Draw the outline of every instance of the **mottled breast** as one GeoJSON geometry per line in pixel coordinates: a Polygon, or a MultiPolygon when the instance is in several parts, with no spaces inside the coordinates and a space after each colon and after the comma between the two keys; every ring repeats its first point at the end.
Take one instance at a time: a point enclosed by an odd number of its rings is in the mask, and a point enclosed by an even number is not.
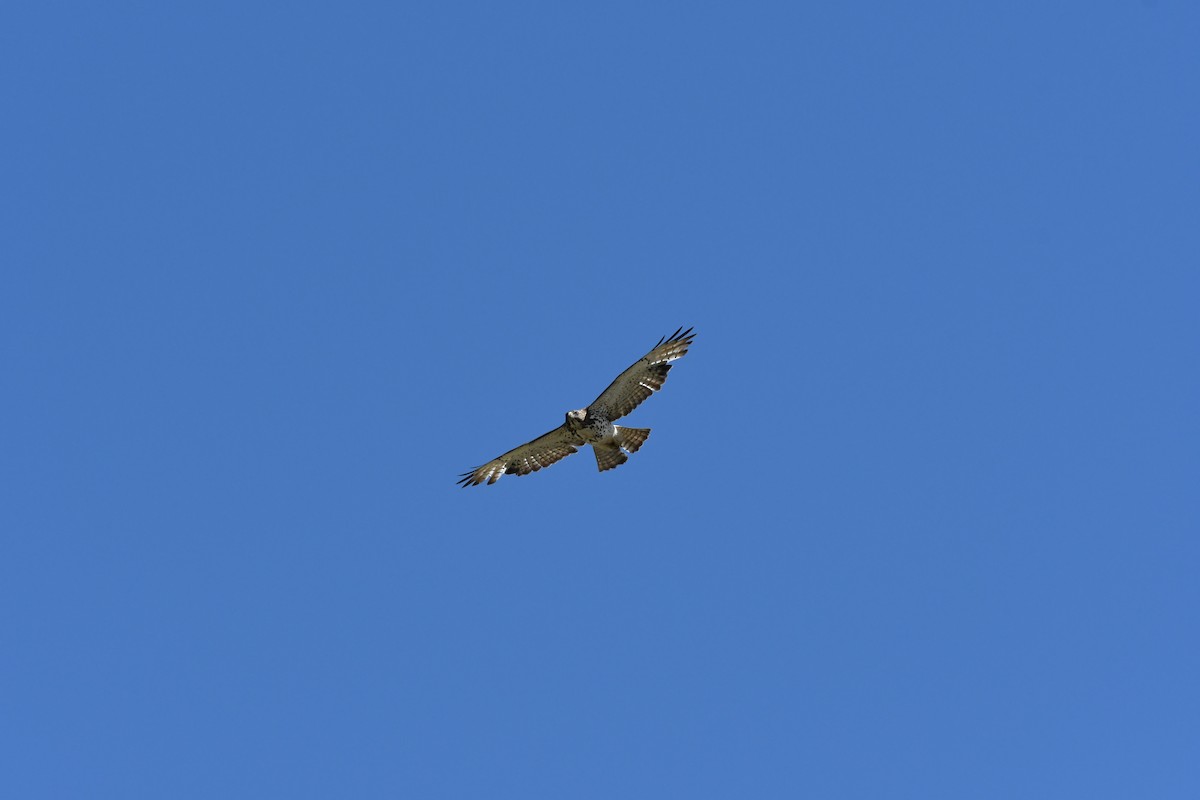
{"type": "Polygon", "coordinates": [[[605,415],[589,414],[583,425],[578,432],[585,442],[592,443],[610,439],[614,436],[614,425],[605,415]]]}

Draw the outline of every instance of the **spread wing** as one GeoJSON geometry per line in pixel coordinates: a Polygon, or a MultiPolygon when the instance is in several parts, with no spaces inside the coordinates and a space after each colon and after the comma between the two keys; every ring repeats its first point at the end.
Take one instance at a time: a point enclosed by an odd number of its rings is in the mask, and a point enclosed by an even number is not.
{"type": "Polygon", "coordinates": [[[584,442],[564,424],[553,430],[496,458],[472,471],[463,474],[458,482],[462,486],[477,485],[485,481],[489,484],[495,483],[503,474],[525,475],[550,465],[575,452],[584,442]]]}
{"type": "Polygon", "coordinates": [[[664,337],[649,353],[619,375],[613,382],[589,407],[589,411],[601,411],[611,420],[615,420],[629,413],[654,392],[662,388],[673,361],[685,355],[695,335],[690,327],[686,332],[681,328],[669,337],[664,337]]]}

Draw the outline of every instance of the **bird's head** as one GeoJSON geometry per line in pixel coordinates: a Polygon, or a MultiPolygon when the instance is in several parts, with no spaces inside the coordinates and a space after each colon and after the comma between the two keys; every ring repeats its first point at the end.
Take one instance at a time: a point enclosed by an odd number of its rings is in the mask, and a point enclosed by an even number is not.
{"type": "Polygon", "coordinates": [[[566,417],[566,422],[567,426],[573,429],[577,429],[583,426],[586,418],[586,409],[580,409],[567,412],[566,417]]]}

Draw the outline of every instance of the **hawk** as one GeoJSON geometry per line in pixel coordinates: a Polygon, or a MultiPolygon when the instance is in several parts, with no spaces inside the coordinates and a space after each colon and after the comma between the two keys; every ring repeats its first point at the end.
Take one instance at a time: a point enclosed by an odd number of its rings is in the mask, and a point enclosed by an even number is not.
{"type": "Polygon", "coordinates": [[[685,355],[695,335],[690,327],[686,332],[681,328],[670,336],[662,338],[654,348],[622,373],[586,408],[567,412],[564,424],[545,434],[504,454],[472,471],[463,474],[458,483],[464,487],[483,483],[494,484],[503,474],[525,475],[548,466],[577,451],[579,446],[591,443],[600,472],[615,468],[628,460],[628,453],[636,452],[650,435],[650,429],[618,426],[612,423],[629,413],[654,392],[662,388],[673,361],[685,355]]]}

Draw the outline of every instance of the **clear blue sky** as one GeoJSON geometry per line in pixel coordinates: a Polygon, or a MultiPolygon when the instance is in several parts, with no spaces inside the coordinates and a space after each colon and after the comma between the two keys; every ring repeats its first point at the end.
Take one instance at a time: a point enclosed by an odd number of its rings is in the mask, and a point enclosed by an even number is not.
{"type": "Polygon", "coordinates": [[[498,4],[9,3],[0,14],[0,231],[3,418],[0,434],[0,768],[6,797],[93,798],[1198,798],[1200,785],[1200,8],[1178,0],[1060,3],[498,4]],[[553,427],[680,324],[700,334],[664,389],[628,418],[655,433],[626,466],[600,475],[588,450],[535,475],[463,491],[455,476],[553,427]]]}

